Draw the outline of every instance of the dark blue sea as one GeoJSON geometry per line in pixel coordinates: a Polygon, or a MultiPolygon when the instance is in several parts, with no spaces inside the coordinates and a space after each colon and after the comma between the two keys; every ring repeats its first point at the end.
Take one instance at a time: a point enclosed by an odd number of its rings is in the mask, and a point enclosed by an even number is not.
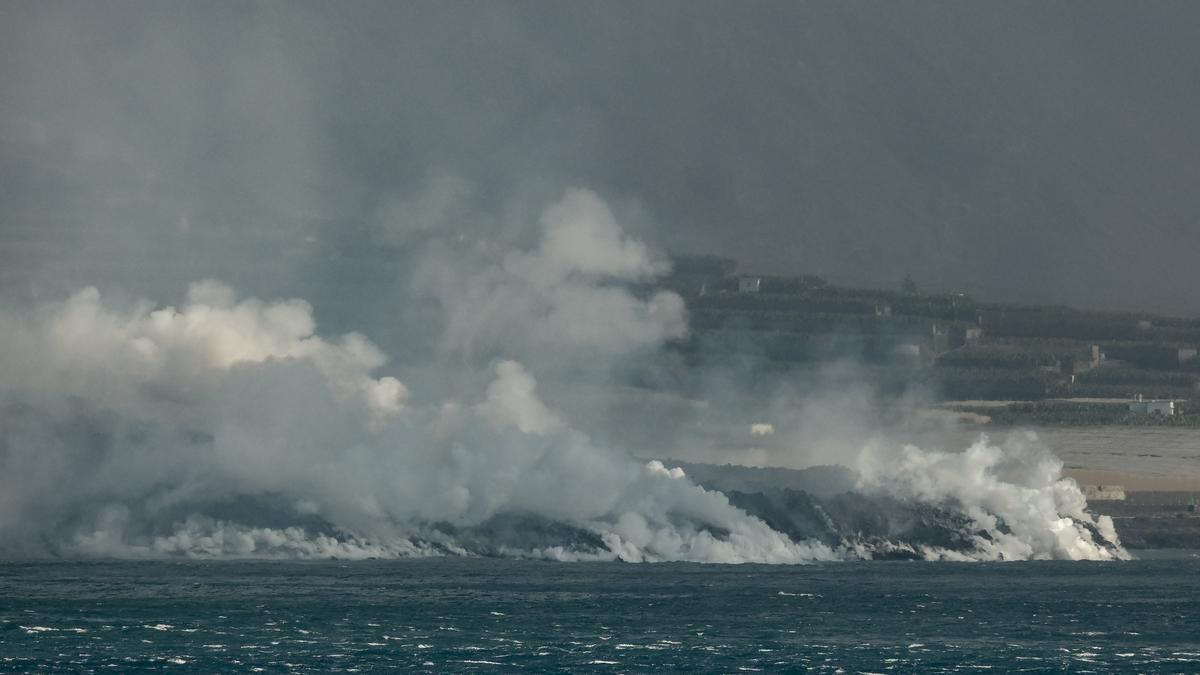
{"type": "Polygon", "coordinates": [[[1200,559],[1181,556],[1171,559],[1108,563],[1053,562],[981,563],[870,562],[791,566],[598,563],[594,564],[446,558],[426,560],[343,562],[69,562],[0,564],[0,670],[7,672],[510,672],[644,672],[664,670],[703,672],[1018,672],[1200,672],[1200,559]]]}

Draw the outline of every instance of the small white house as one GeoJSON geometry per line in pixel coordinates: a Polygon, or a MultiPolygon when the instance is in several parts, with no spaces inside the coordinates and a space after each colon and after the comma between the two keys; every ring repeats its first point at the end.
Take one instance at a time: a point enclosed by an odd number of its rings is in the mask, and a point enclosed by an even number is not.
{"type": "Polygon", "coordinates": [[[738,284],[738,290],[742,293],[756,293],[760,291],[761,285],[761,277],[742,276],[744,277],[739,277],[738,284]]]}

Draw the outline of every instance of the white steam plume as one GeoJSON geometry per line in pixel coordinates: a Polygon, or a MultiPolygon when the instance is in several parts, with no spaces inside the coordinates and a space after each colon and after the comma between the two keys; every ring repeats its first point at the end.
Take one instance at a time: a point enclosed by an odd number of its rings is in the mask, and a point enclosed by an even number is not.
{"type": "Polygon", "coordinates": [[[969,517],[976,550],[968,555],[952,551],[928,549],[924,553],[930,558],[1006,560],[1044,559],[1103,560],[1128,557],[1118,539],[1110,517],[1087,514],[1085,497],[1073,480],[1062,477],[1062,462],[1037,443],[1036,437],[1032,433],[1012,435],[1002,446],[993,445],[985,435],[963,452],[926,451],[908,443],[898,447],[875,442],[865,447],[857,462],[861,489],[935,505],[949,505],[969,517]],[[1112,546],[1099,545],[1088,526],[1101,534],[1112,546]]]}
{"type": "MultiPolygon", "coordinates": [[[[118,555],[393,555],[456,550],[447,529],[477,526],[500,514],[520,514],[568,524],[603,541],[603,549],[579,552],[635,560],[671,560],[795,562],[834,555],[826,547],[795,543],[729,504],[724,495],[701,489],[680,476],[597,447],[538,399],[534,376],[517,360],[497,360],[486,388],[422,407],[407,404],[408,390],[396,378],[376,374],[386,359],[365,337],[351,334],[330,342],[316,335],[310,308],[302,301],[239,300],[230,288],[209,280],[193,285],[182,307],[114,309],[91,287],[62,303],[2,317],[0,365],[6,420],[0,464],[0,537],[10,549],[45,542],[58,553],[118,555]],[[330,532],[238,522],[239,515],[207,516],[214,506],[269,498],[284,518],[317,520],[330,532]]],[[[451,306],[450,336],[463,340],[521,331],[530,339],[580,344],[610,353],[649,346],[684,329],[681,301],[661,292],[643,301],[609,280],[640,280],[662,269],[639,243],[625,239],[601,201],[577,191],[546,212],[543,241],[535,250],[507,255],[503,264],[467,280],[466,310],[451,306]],[[513,321],[468,321],[474,300],[513,316],[513,321]]],[[[558,548],[553,557],[575,555],[558,548]]]]}
{"type": "MultiPolygon", "coordinates": [[[[120,306],[89,287],[61,302],[0,314],[0,553],[124,556],[363,557],[479,552],[567,559],[674,560],[789,563],[856,556],[854,548],[793,539],[733,505],[725,494],[698,486],[679,469],[640,461],[591,441],[564,406],[548,404],[538,392],[543,373],[568,386],[579,371],[559,368],[584,362],[600,373],[620,360],[687,334],[683,302],[675,293],[637,289],[667,269],[643,244],[624,234],[607,206],[591,192],[575,190],[542,214],[536,244],[514,251],[472,241],[457,250],[435,241],[414,277],[441,311],[445,362],[394,365],[363,335],[321,338],[307,302],[239,299],[232,289],[213,280],[194,283],[180,307],[120,306]],[[556,531],[549,544],[538,528],[556,531]]],[[[869,454],[861,465],[865,486],[922,502],[957,502],[982,532],[977,548],[980,557],[1104,557],[1102,547],[1089,548],[1078,522],[1088,522],[1083,503],[1047,462],[983,445],[957,457],[907,449],[897,455],[869,454]]],[[[430,206],[425,232],[458,211],[445,202],[459,191],[457,186],[430,206]]]]}
{"type": "Polygon", "coordinates": [[[659,291],[642,298],[630,293],[625,284],[650,281],[668,270],[665,263],[655,258],[642,243],[624,235],[609,207],[589,190],[570,190],[561,201],[547,209],[541,217],[541,240],[533,250],[496,252],[488,250],[456,249],[448,253],[428,256],[416,279],[447,313],[442,350],[455,354],[488,357],[499,355],[547,362],[560,355],[610,361],[613,357],[659,347],[665,340],[685,336],[688,327],[682,299],[676,293],[659,291]]]}

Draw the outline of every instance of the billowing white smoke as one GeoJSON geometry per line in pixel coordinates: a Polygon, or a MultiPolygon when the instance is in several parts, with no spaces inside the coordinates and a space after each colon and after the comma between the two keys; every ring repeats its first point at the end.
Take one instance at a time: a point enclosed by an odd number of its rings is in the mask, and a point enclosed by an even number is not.
{"type": "MultiPolygon", "coordinates": [[[[0,552],[114,556],[405,556],[471,551],[462,535],[506,517],[566,525],[585,539],[564,544],[508,537],[498,552],[563,559],[618,558],[631,561],[801,562],[854,555],[816,542],[797,542],[730,504],[725,494],[698,487],[677,468],[639,461],[594,443],[572,423],[570,412],[541,400],[536,374],[581,361],[602,367],[686,334],[684,303],[675,293],[631,290],[666,270],[643,244],[624,235],[606,205],[591,192],[572,191],[542,214],[538,242],[523,250],[495,250],[487,243],[455,249],[435,242],[415,278],[442,311],[443,362],[394,366],[437,390],[402,385],[380,350],[360,334],[321,338],[307,302],[239,299],[233,290],[213,280],[194,283],[181,307],[118,306],[90,287],[60,303],[0,315],[0,552]]],[[[868,454],[860,466],[868,486],[928,502],[956,501],[991,538],[978,541],[983,557],[1104,557],[1069,517],[1088,522],[1078,491],[1057,480],[1057,464],[980,444],[961,456],[906,450],[894,455],[868,454]]]]}
{"type": "Polygon", "coordinates": [[[926,451],[912,445],[890,446],[878,441],[868,445],[857,460],[861,489],[937,505],[949,505],[969,517],[976,550],[968,553],[929,548],[923,550],[928,558],[1016,560],[1039,559],[1100,560],[1129,557],[1120,546],[1111,518],[1087,514],[1085,498],[1074,481],[1062,477],[1062,464],[1029,433],[1012,435],[1002,446],[993,445],[985,435],[963,452],[926,451]],[[1096,530],[1114,546],[1100,545],[1087,526],[1096,530]]]}
{"type": "Polygon", "coordinates": [[[10,317],[2,357],[9,386],[87,398],[102,389],[105,405],[120,409],[162,401],[152,393],[186,397],[193,389],[218,386],[222,378],[232,372],[276,361],[291,361],[310,364],[340,401],[361,404],[374,423],[380,423],[403,408],[407,393],[403,385],[393,377],[374,378],[369,374],[387,362],[383,354],[361,335],[347,334],[334,345],[313,334],[315,326],[308,303],[297,300],[267,304],[256,300],[238,301],[232,289],[211,280],[191,285],[185,307],[155,309],[144,303],[122,314],[103,307],[98,289],[85,288],[63,304],[43,310],[32,317],[10,317]]]}
{"type": "MultiPolygon", "coordinates": [[[[310,308],[302,301],[239,300],[230,288],[209,280],[193,285],[182,307],[114,309],[91,287],[56,305],[0,317],[0,375],[6,422],[0,451],[0,538],[10,550],[45,542],[58,553],[106,555],[415,555],[457,546],[444,526],[471,527],[499,514],[529,515],[572,525],[594,535],[606,549],[523,551],[561,558],[602,555],[630,560],[672,560],[793,562],[834,556],[826,547],[798,544],[730,505],[724,495],[699,488],[680,474],[596,447],[539,399],[531,372],[516,360],[497,360],[485,388],[416,407],[398,378],[377,375],[386,358],[365,337],[352,334],[330,341],[317,336],[310,308]],[[206,511],[244,499],[270,498],[284,512],[276,516],[326,524],[330,532],[238,522],[237,515],[216,518],[206,511]]],[[[459,346],[503,335],[506,343],[520,332],[534,341],[571,343],[611,353],[653,346],[686,330],[682,302],[674,294],[658,293],[643,300],[609,282],[644,280],[662,269],[641,244],[625,238],[603,204],[590,193],[575,192],[546,212],[542,241],[534,250],[509,254],[451,290],[466,293],[448,304],[448,335],[459,346]]]]}
{"type": "Polygon", "coordinates": [[[644,244],[625,235],[608,207],[592,192],[571,189],[561,201],[547,209],[541,217],[542,237],[535,249],[493,253],[459,249],[447,254],[429,256],[418,279],[447,312],[442,349],[465,356],[496,354],[545,362],[564,355],[573,359],[584,356],[606,362],[613,357],[660,346],[665,340],[684,336],[688,330],[683,301],[676,293],[659,291],[639,299],[627,289],[627,284],[650,281],[667,271],[667,264],[653,257],[644,244]]]}

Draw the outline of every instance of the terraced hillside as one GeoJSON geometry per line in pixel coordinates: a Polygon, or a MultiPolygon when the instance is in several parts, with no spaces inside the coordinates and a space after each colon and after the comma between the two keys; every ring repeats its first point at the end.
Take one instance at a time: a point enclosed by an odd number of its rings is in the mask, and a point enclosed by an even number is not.
{"type": "MultiPolygon", "coordinates": [[[[1088,311],[1059,306],[1028,306],[988,302],[963,294],[924,294],[910,283],[898,290],[837,287],[818,277],[754,277],[736,274],[733,262],[714,258],[683,259],[667,285],[684,295],[691,314],[692,336],[674,347],[692,363],[748,362],[766,373],[846,358],[862,365],[884,391],[922,386],[942,400],[1031,401],[1066,398],[1069,402],[1010,412],[1009,416],[1024,419],[1041,414],[1040,423],[1059,421],[1084,424],[1132,423],[1122,402],[1139,394],[1148,398],[1190,399],[1200,383],[1200,319],[1158,316],[1144,313],[1088,311]]],[[[1190,423],[1195,414],[1183,403],[1174,424],[1190,423]]]]}

